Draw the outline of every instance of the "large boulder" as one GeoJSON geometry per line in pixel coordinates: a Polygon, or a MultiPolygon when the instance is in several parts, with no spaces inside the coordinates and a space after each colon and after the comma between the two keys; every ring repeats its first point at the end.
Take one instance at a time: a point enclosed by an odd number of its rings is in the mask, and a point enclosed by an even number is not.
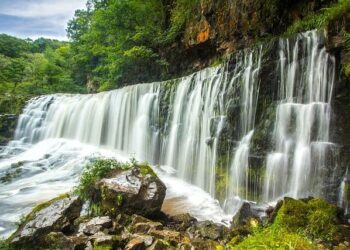
{"type": "Polygon", "coordinates": [[[25,221],[19,228],[11,237],[11,244],[15,246],[25,246],[27,247],[33,244],[37,244],[42,241],[46,241],[44,239],[49,233],[54,232],[65,232],[70,230],[70,226],[73,221],[79,216],[82,208],[82,201],[77,197],[70,197],[66,196],[66,197],[53,200],[49,202],[40,205],[36,208],[27,216],[25,221]]]}
{"type": "Polygon", "coordinates": [[[93,196],[93,202],[96,203],[101,204],[102,213],[115,215],[121,212],[128,214],[135,214],[147,216],[160,212],[166,193],[166,187],[149,166],[145,165],[126,170],[117,170],[111,174],[109,178],[105,178],[96,183],[95,193],[93,196]]]}

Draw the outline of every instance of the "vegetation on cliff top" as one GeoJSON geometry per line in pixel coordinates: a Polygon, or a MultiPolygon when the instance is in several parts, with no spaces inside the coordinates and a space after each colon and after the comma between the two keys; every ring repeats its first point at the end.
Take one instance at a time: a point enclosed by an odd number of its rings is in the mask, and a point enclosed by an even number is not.
{"type": "Polygon", "coordinates": [[[287,29],[286,34],[290,35],[301,32],[314,29],[325,29],[333,21],[342,17],[350,12],[350,0],[338,0],[327,8],[324,8],[319,11],[315,13],[311,13],[303,19],[297,21],[287,29]]]}
{"type": "Polygon", "coordinates": [[[145,1],[139,0],[117,1],[108,1],[88,0],[86,10],[77,10],[74,19],[68,23],[67,32],[72,42],[73,58],[73,75],[76,82],[82,84],[88,81],[100,91],[106,90],[130,84],[148,81],[155,81],[164,79],[168,77],[167,72],[168,62],[162,54],[161,48],[170,45],[182,33],[186,20],[190,17],[192,9],[199,7],[200,0],[179,0],[173,1],[165,0],[161,1],[155,0],[145,1]]]}

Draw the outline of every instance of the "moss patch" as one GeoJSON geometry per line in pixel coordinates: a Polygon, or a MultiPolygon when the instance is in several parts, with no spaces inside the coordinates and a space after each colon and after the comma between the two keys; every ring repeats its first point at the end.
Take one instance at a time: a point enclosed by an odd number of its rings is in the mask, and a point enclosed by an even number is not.
{"type": "Polygon", "coordinates": [[[323,200],[319,199],[312,199],[308,202],[299,200],[285,199],[281,208],[278,213],[275,221],[273,226],[277,229],[280,228],[284,228],[290,232],[302,232],[306,235],[311,239],[317,239],[322,240],[328,242],[332,241],[333,238],[337,231],[336,221],[337,219],[337,210],[336,206],[330,204],[323,200]]]}
{"type": "Polygon", "coordinates": [[[241,243],[236,246],[232,246],[231,250],[262,249],[284,249],[293,250],[291,249],[300,250],[311,250],[316,249],[315,245],[310,241],[306,238],[296,233],[291,233],[283,229],[281,230],[274,230],[270,228],[269,229],[263,230],[256,234],[248,237],[241,243]]]}
{"type": "Polygon", "coordinates": [[[338,236],[339,231],[338,218],[338,211],[337,207],[320,199],[296,200],[289,198],[285,198],[281,206],[273,223],[266,227],[261,227],[246,238],[240,243],[241,239],[239,240],[233,238],[230,243],[231,249],[298,249],[302,250],[317,249],[315,242],[321,242],[326,245],[331,245],[338,236]]]}
{"type": "Polygon", "coordinates": [[[154,176],[156,176],[155,172],[153,170],[147,163],[143,163],[139,165],[136,162],[135,166],[138,166],[140,169],[142,177],[143,176],[149,175],[154,176]]]}

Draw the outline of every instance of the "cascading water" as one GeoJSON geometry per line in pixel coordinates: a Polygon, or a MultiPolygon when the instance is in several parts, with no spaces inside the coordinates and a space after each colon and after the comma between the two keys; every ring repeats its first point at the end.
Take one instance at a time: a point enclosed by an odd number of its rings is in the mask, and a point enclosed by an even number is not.
{"type": "Polygon", "coordinates": [[[340,207],[344,208],[345,214],[349,214],[350,210],[350,188],[350,180],[349,171],[347,168],[345,175],[345,176],[342,181],[340,187],[340,191],[339,195],[338,204],[340,207]]]}
{"type": "Polygon", "coordinates": [[[236,202],[236,198],[248,199],[248,169],[249,145],[254,132],[255,118],[256,109],[259,90],[259,76],[261,64],[261,49],[258,49],[256,56],[252,53],[246,56],[244,60],[244,70],[242,73],[242,79],[240,99],[241,100],[240,129],[239,135],[241,139],[235,152],[230,167],[230,183],[226,197],[225,206],[226,210],[232,213],[237,209],[241,202],[236,202]]]}
{"type": "Polygon", "coordinates": [[[281,39],[279,43],[279,66],[280,72],[279,103],[277,107],[274,133],[275,151],[267,156],[264,195],[265,201],[272,201],[286,195],[297,198],[313,195],[318,196],[322,195],[320,186],[323,182],[327,151],[332,145],[329,140],[329,133],[331,110],[330,106],[335,78],[335,60],[326,51],[324,44],[324,37],[315,31],[299,34],[294,41],[281,39]]]}
{"type": "Polygon", "coordinates": [[[38,97],[30,101],[20,117],[14,140],[0,152],[0,175],[14,175],[11,183],[0,183],[0,209],[4,212],[0,217],[0,234],[8,234],[14,227],[14,223],[22,213],[26,213],[36,203],[70,190],[76,182],[83,166],[93,158],[102,156],[113,157],[125,161],[131,157],[151,163],[168,187],[166,204],[171,204],[170,210],[182,209],[200,219],[211,219],[217,222],[228,219],[215,198],[219,199],[226,212],[232,215],[244,199],[260,202],[261,198],[251,195],[252,190],[262,196],[264,201],[271,202],[285,195],[296,197],[311,195],[322,196],[321,188],[327,163],[327,156],[332,146],[329,137],[332,92],[334,83],[335,67],[334,59],[325,50],[323,34],[312,30],[292,39],[281,39],[277,53],[279,86],[277,100],[272,105],[276,111],[276,119],[273,133],[274,150],[266,156],[266,166],[262,163],[260,175],[254,177],[263,181],[262,187],[257,184],[252,185],[250,155],[256,129],[256,113],[263,84],[273,84],[262,80],[264,46],[239,52],[220,67],[209,68],[186,77],[172,81],[135,85],[108,92],[91,95],[55,95],[38,97]],[[183,202],[176,204],[172,203],[180,197],[183,202]]]}

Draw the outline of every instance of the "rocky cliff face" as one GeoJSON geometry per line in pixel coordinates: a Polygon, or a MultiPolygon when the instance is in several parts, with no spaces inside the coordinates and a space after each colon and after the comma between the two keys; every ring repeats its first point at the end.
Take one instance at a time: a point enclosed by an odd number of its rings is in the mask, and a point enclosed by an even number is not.
{"type": "MultiPolygon", "coordinates": [[[[255,0],[239,0],[235,1],[225,0],[201,0],[198,8],[194,9],[189,20],[187,21],[182,34],[176,43],[163,51],[170,63],[170,74],[174,75],[178,75],[182,72],[198,70],[217,63],[222,57],[253,45],[260,41],[279,35],[283,34],[292,23],[334,2],[333,0],[288,0],[284,1],[272,0],[263,1],[255,0]],[[181,64],[175,63],[181,61],[181,64]]],[[[175,1],[167,5],[173,6],[175,1]]]]}
{"type": "Polygon", "coordinates": [[[3,146],[7,144],[13,137],[14,132],[16,127],[16,124],[18,116],[17,115],[9,114],[3,114],[5,115],[0,115],[0,146],[3,146]]]}

